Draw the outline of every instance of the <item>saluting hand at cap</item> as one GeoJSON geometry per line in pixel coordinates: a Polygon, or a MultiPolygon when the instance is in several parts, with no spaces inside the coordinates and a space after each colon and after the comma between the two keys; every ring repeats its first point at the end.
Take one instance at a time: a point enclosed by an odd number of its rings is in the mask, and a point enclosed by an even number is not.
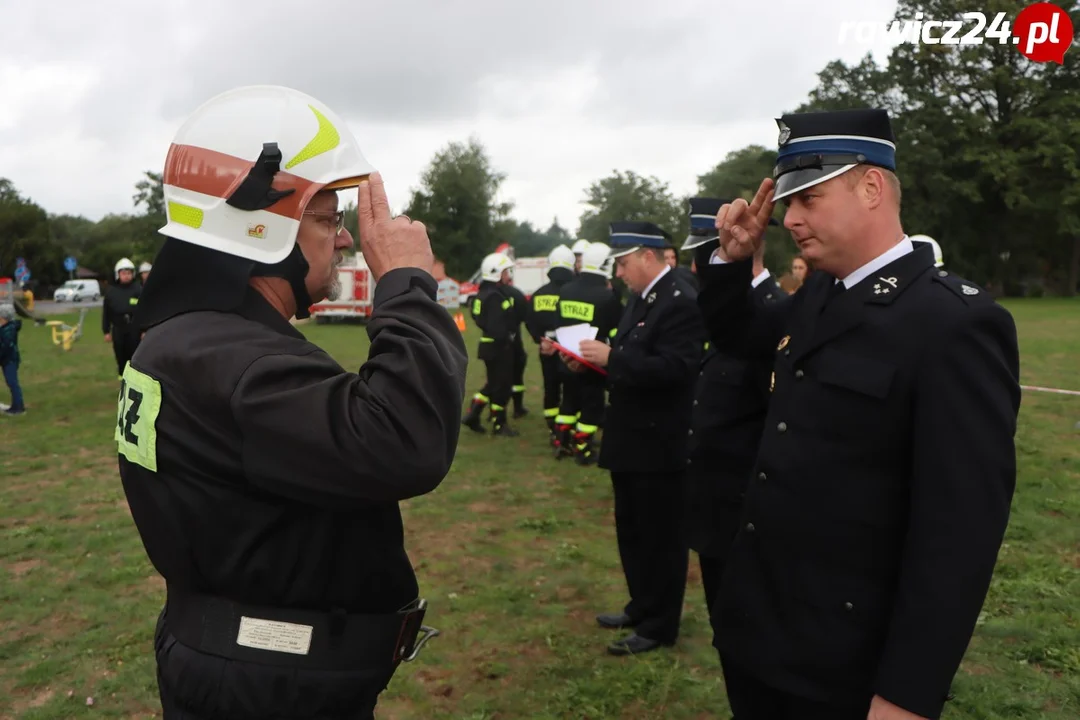
{"type": "Polygon", "coordinates": [[[715,226],[719,232],[720,246],[716,252],[722,260],[733,262],[750,258],[759,247],[773,209],[774,181],[770,178],[765,178],[750,204],[740,197],[731,203],[723,204],[717,214],[715,226]]]}
{"type": "Polygon", "coordinates": [[[407,216],[391,217],[383,182],[380,174],[376,171],[358,187],[358,224],[360,249],[376,281],[387,272],[396,268],[413,267],[432,273],[434,269],[434,258],[426,228],[422,222],[410,220],[407,216]]]}

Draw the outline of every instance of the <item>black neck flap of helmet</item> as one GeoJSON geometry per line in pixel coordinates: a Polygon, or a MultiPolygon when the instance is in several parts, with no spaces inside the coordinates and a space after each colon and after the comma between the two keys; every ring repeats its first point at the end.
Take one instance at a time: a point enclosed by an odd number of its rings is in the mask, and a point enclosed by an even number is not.
{"type": "MultiPolygon", "coordinates": [[[[226,200],[227,204],[240,210],[253,211],[268,208],[283,198],[295,192],[294,188],[279,191],[272,187],[273,178],[280,170],[282,154],[276,142],[263,143],[263,150],[244,180],[226,200]]],[[[301,320],[310,316],[309,308],[312,303],[306,287],[306,278],[309,266],[298,244],[294,244],[292,251],[283,261],[273,264],[253,263],[250,276],[281,278],[289,282],[296,302],[296,317],[301,320]]]]}

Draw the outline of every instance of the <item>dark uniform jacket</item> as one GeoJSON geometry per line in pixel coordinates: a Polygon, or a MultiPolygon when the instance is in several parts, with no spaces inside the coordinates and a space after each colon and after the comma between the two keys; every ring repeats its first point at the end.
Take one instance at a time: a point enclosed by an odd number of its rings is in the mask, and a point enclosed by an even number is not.
{"type": "Polygon", "coordinates": [[[107,288],[103,299],[102,328],[104,334],[134,331],[132,320],[141,292],[142,287],[140,283],[134,281],[126,285],[116,284],[107,288]]]}
{"type": "Polygon", "coordinates": [[[700,289],[700,283],[698,278],[690,268],[680,265],[673,268],[674,272],[678,274],[680,278],[696,291],[700,289]]]}
{"type": "Polygon", "coordinates": [[[607,366],[609,398],[599,462],[600,467],[614,472],[667,473],[685,470],[688,434],[695,381],[705,342],[705,328],[696,301],[696,292],[670,271],[660,278],[645,298],[633,293],[617,328],[607,366]]]}
{"type": "MultiPolygon", "coordinates": [[[[399,501],[433,491],[449,471],[457,444],[467,360],[462,338],[449,314],[435,300],[437,286],[430,276],[410,268],[388,272],[377,285],[368,333],[371,340],[369,361],[351,373],[302,335],[253,289],[236,313],[198,311],[176,316],[150,329],[124,374],[115,429],[123,487],[150,560],[170,586],[260,606],[354,613],[394,613],[418,596],[418,584],[404,546],[399,501]]],[[[189,662],[190,651],[158,648],[162,671],[173,688],[222,687],[240,695],[281,683],[313,716],[322,700],[347,698],[360,683],[354,673],[342,672],[333,678],[267,665],[189,662]]],[[[264,716],[302,712],[296,708],[273,707],[273,693],[250,700],[264,708],[264,716]]]]}
{"type": "Polygon", "coordinates": [[[596,339],[602,342],[609,342],[620,320],[622,313],[622,306],[607,286],[606,277],[592,273],[582,273],[562,287],[559,296],[555,321],[556,328],[586,323],[598,328],[596,339]]]}
{"type": "Polygon", "coordinates": [[[750,279],[750,261],[722,266],[723,282],[709,283],[730,321],[720,349],[743,353],[758,363],[775,364],[775,382],[753,480],[746,496],[741,528],[732,547],[720,594],[717,644],[723,654],[770,684],[805,697],[863,699],[874,693],[918,715],[934,718],[940,713],[982,607],[1007,523],[1016,474],[1014,439],[1019,402],[1017,333],[1011,316],[982,290],[961,278],[934,268],[932,250],[918,247],[826,303],[834,278],[816,272],[787,304],[755,309],[744,289],[750,279]]]}
{"type": "Polygon", "coordinates": [[[550,281],[538,289],[533,293],[526,317],[526,326],[530,335],[538,345],[545,335],[553,339],[553,331],[557,328],[558,308],[558,301],[562,288],[575,277],[571,270],[564,268],[555,268],[549,273],[550,281]]]}
{"type": "MultiPolygon", "coordinates": [[[[737,528],[740,507],[752,472],[769,402],[770,367],[750,362],[744,358],[722,353],[710,342],[698,374],[691,418],[692,434],[689,439],[687,504],[688,514],[687,531],[690,547],[703,554],[716,555],[725,552],[737,528]]],[[[760,307],[777,303],[789,302],[791,298],[771,275],[754,288],[748,288],[751,302],[760,307]]],[[[701,307],[707,328],[721,331],[725,320],[721,309],[701,307]]],[[[718,266],[699,265],[699,277],[706,287],[718,266]]],[[[701,293],[698,302],[711,296],[701,293]]]]}
{"type": "Polygon", "coordinates": [[[526,322],[529,312],[529,305],[528,300],[522,291],[512,285],[504,285],[500,288],[506,296],[512,299],[512,308],[514,312],[514,332],[516,338],[521,338],[521,326],[526,322]]]}
{"type": "Polygon", "coordinates": [[[470,310],[472,317],[482,331],[478,354],[479,359],[485,360],[491,359],[512,347],[518,325],[518,314],[514,307],[514,299],[503,289],[507,286],[485,280],[481,285],[477,294],[472,300],[470,310]]]}

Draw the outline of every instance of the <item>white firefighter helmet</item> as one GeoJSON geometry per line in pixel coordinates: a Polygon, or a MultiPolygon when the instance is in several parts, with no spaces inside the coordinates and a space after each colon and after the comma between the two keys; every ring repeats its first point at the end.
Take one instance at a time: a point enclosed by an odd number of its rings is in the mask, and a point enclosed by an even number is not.
{"type": "Polygon", "coordinates": [[[614,264],[614,259],[611,255],[611,248],[605,243],[590,243],[582,254],[581,272],[600,275],[608,279],[612,278],[612,271],[614,264]]]}
{"type": "Polygon", "coordinates": [[[935,239],[923,234],[910,236],[909,238],[913,243],[920,242],[928,243],[932,246],[935,260],[934,267],[941,267],[944,265],[942,249],[935,239]]]}
{"type": "Polygon", "coordinates": [[[321,190],[355,187],[374,171],[344,121],[321,101],[288,87],[260,85],[237,88],[215,96],[194,111],[175,135],[166,158],[163,179],[167,224],[158,231],[173,238],[262,263],[275,264],[288,257],[294,246],[302,215],[311,198],[321,190]]]}
{"type": "Polygon", "coordinates": [[[514,265],[513,261],[505,254],[501,253],[492,253],[485,257],[481,264],[481,279],[485,281],[500,282],[504,270],[509,270],[512,272],[514,265]]]}
{"type": "Polygon", "coordinates": [[[576,255],[582,255],[585,251],[590,245],[589,241],[582,239],[575,242],[572,246],[572,252],[576,255]]]}
{"type": "Polygon", "coordinates": [[[131,260],[125,257],[120,259],[114,266],[114,279],[119,279],[120,270],[131,270],[134,274],[135,266],[131,260]]]}
{"type": "Polygon", "coordinates": [[[139,269],[138,268],[139,273],[147,273],[151,271],[152,267],[151,263],[145,261],[140,264],[139,269]]]}
{"type": "Polygon", "coordinates": [[[548,256],[549,269],[553,269],[559,267],[574,270],[575,258],[573,251],[569,247],[564,244],[560,244],[551,251],[548,256]]]}

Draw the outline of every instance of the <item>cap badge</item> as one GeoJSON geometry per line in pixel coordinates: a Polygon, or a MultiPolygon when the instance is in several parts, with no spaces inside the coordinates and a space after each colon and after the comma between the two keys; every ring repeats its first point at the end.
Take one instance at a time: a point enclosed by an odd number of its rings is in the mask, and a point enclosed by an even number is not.
{"type": "Polygon", "coordinates": [[[780,130],[778,138],[778,143],[781,147],[786,144],[790,138],[791,134],[791,129],[782,121],[778,122],[780,130]]]}
{"type": "Polygon", "coordinates": [[[979,290],[969,285],[963,284],[962,287],[962,292],[966,295],[977,295],[979,292],[979,290]]]}

